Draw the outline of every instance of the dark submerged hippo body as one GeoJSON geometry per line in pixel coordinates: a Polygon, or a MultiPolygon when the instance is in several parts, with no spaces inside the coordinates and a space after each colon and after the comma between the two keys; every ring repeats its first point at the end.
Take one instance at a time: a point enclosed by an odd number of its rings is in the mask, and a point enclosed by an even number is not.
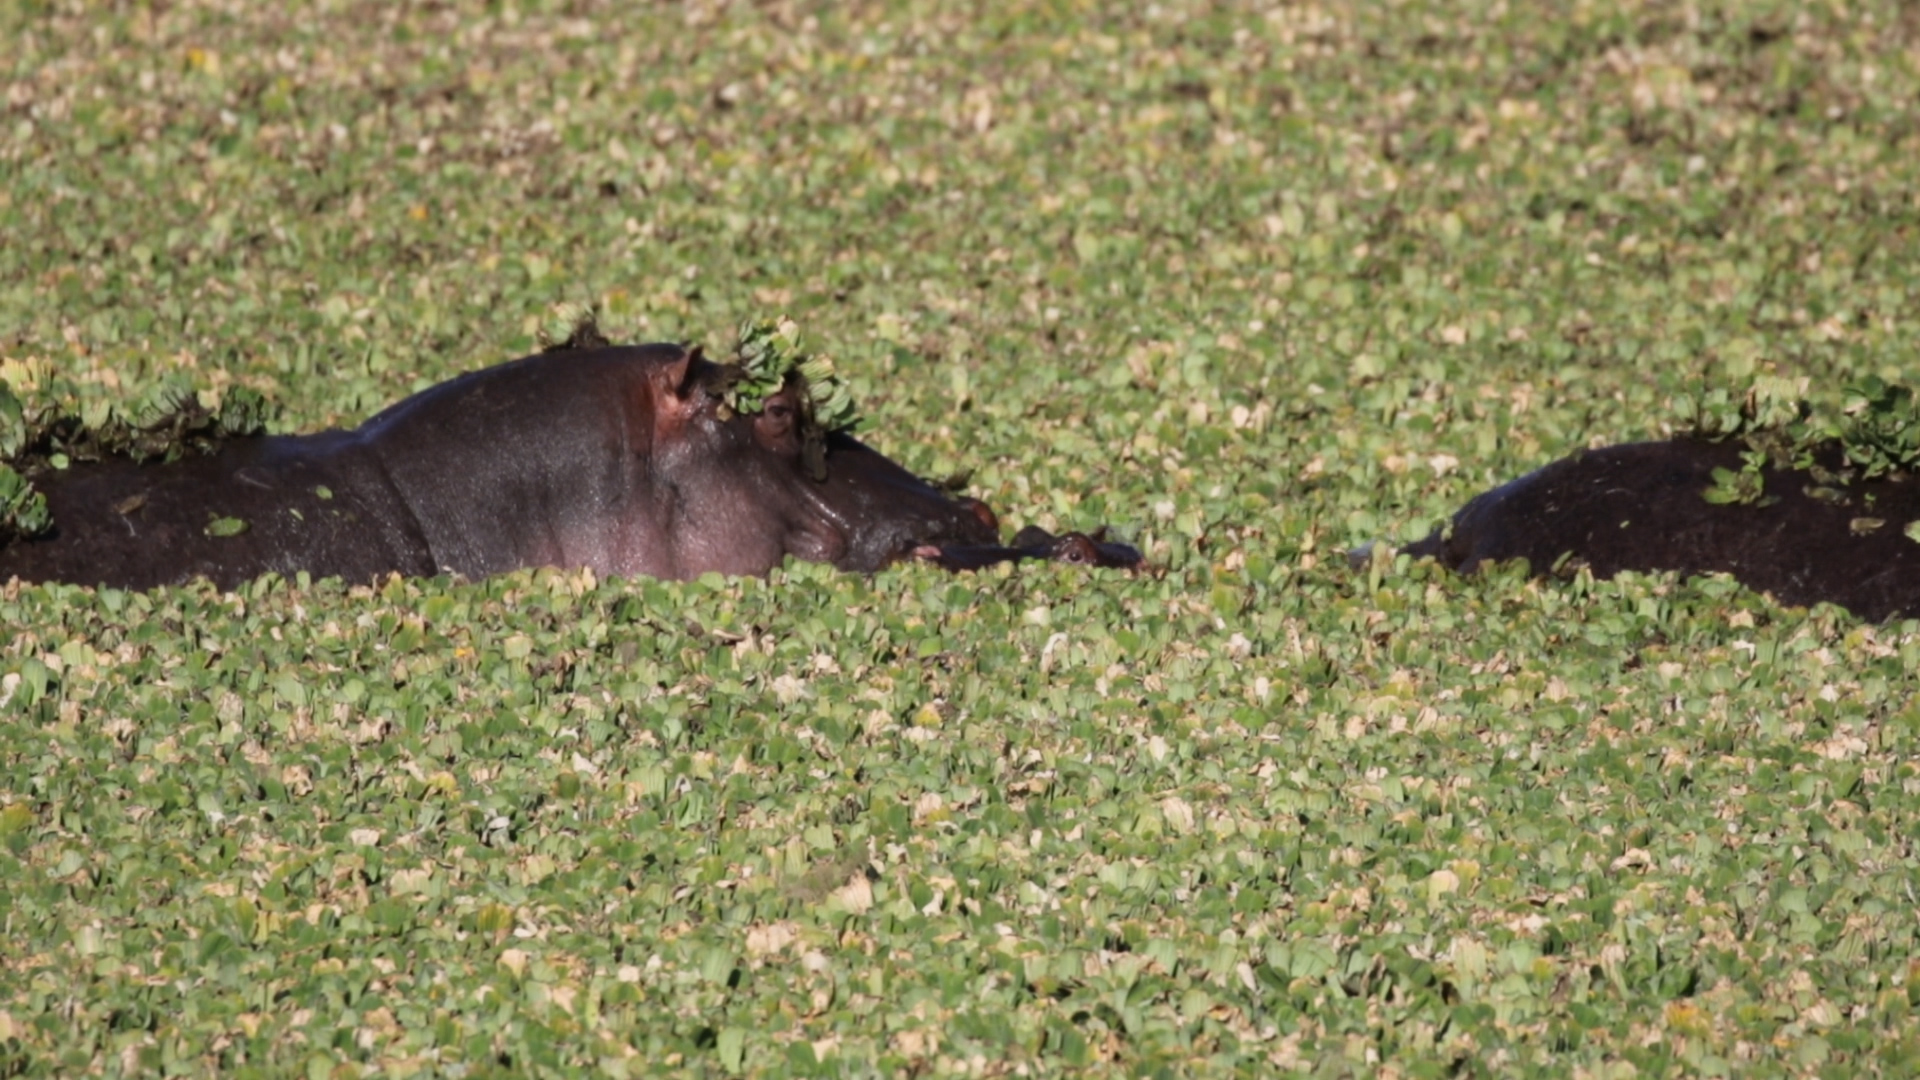
{"type": "MultiPolygon", "coordinates": [[[[1742,445],[1680,438],[1668,441],[1620,445],[1577,453],[1472,499],[1443,529],[1404,549],[1414,556],[1432,556],[1455,570],[1471,571],[1483,562],[1525,558],[1537,574],[1576,560],[1601,578],[1623,571],[1727,572],[1750,588],[1770,593],[1784,605],[1838,604],[1866,620],[1920,616],[1920,544],[1903,534],[1908,523],[1920,519],[1920,478],[1898,477],[1824,485],[1809,471],[1765,468],[1762,505],[1708,503],[1701,495],[1714,484],[1713,469],[1740,470],[1742,445]]],[[[1843,466],[1837,449],[1827,446],[1817,460],[1835,472],[1843,466]]]]}
{"type": "Polygon", "coordinates": [[[0,548],[0,582],[10,578],[147,588],[204,577],[225,588],[268,571],[362,581],[391,572],[423,576],[451,572],[474,578],[526,566],[588,567],[601,574],[688,578],[707,572],[763,574],[789,556],[867,572],[901,559],[920,558],[958,569],[1025,557],[1137,566],[1137,551],[1080,534],[1003,548],[994,516],[983,502],[949,496],[848,435],[827,435],[825,477],[815,480],[802,465],[798,388],[790,384],[752,415],[730,415],[722,405],[726,370],[679,345],[643,345],[541,354],[462,376],[400,401],[352,431],[230,440],[212,454],[161,465],[114,460],[28,474],[49,501],[54,532],[0,548]]]}

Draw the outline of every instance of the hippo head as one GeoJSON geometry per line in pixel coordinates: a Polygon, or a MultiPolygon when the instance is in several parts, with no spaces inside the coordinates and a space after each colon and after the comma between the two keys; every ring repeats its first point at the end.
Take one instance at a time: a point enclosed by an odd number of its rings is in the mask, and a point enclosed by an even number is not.
{"type": "Polygon", "coordinates": [[[985,502],[970,498],[954,498],[843,432],[826,435],[825,475],[809,492],[823,511],[845,515],[855,526],[847,531],[847,547],[832,561],[842,569],[873,570],[906,557],[935,558],[950,547],[998,543],[999,521],[985,502]]]}
{"type": "Polygon", "coordinates": [[[951,496],[843,432],[820,432],[809,413],[809,398],[798,374],[751,413],[735,414],[724,401],[733,370],[705,359],[695,349],[665,359],[650,371],[653,407],[652,444],[657,490],[669,493],[676,505],[671,539],[683,571],[761,572],[787,555],[857,571],[872,571],[906,558],[931,557],[949,545],[996,544],[999,523],[984,502],[951,496]]]}

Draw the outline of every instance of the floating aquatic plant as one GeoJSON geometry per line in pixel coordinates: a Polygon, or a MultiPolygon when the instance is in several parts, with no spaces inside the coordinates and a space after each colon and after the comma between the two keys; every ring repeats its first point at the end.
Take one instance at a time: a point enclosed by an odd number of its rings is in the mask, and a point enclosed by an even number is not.
{"type": "Polygon", "coordinates": [[[117,457],[145,461],[212,452],[223,440],[261,434],[276,411],[263,395],[244,387],[228,387],[217,409],[208,409],[184,379],[164,379],[121,404],[82,400],[67,383],[41,387],[30,402],[24,402],[0,379],[0,540],[43,534],[53,525],[44,497],[34,489],[30,479],[37,470],[65,468],[74,461],[94,461],[117,457]]]}
{"type": "Polygon", "coordinates": [[[1744,392],[1733,393],[1722,387],[1704,388],[1697,394],[1677,398],[1672,405],[1676,427],[1700,438],[1715,442],[1738,437],[1782,465],[1795,458],[1798,449],[1825,437],[1811,426],[1812,410],[1805,396],[1810,380],[1768,376],[1756,377],[1744,392]]]}
{"type": "Polygon", "coordinates": [[[19,537],[27,537],[41,534],[51,526],[51,519],[44,495],[34,490],[30,482],[10,466],[0,463],[0,543],[19,537]]]}
{"type": "Polygon", "coordinates": [[[794,376],[798,376],[802,386],[805,412],[824,431],[850,430],[859,420],[849,388],[836,372],[832,360],[823,354],[809,354],[803,349],[798,324],[788,317],[772,321],[749,321],[741,326],[734,359],[740,375],[729,389],[728,406],[739,413],[755,413],[794,376]]]}
{"type": "Polygon", "coordinates": [[[1810,379],[1763,376],[1755,378],[1746,391],[1737,395],[1723,388],[1708,389],[1673,401],[1675,427],[1693,436],[1716,442],[1737,437],[1749,445],[1740,470],[1715,469],[1715,484],[1702,494],[1711,503],[1764,504],[1762,470],[1768,466],[1811,471],[1820,486],[1809,490],[1816,498],[1840,497],[1838,489],[1856,477],[1869,479],[1912,468],[1920,459],[1920,402],[1908,387],[1871,376],[1844,388],[1840,417],[1817,415],[1805,397],[1810,379]],[[1837,448],[1840,460],[1820,461],[1819,450],[1837,448]]]}
{"type": "Polygon", "coordinates": [[[1912,467],[1920,458],[1920,405],[1911,389],[1903,385],[1887,383],[1876,376],[1869,376],[1859,383],[1846,388],[1843,409],[1848,420],[1842,428],[1841,441],[1848,462],[1859,467],[1863,476],[1869,478],[1912,467]]]}
{"type": "Polygon", "coordinates": [[[613,344],[598,327],[598,310],[591,304],[567,301],[552,305],[536,334],[536,340],[542,352],[551,352],[567,350],[601,348],[613,344]]]}
{"type": "Polygon", "coordinates": [[[774,321],[750,321],[742,325],[735,351],[735,375],[726,395],[725,409],[744,414],[760,411],[768,400],[791,382],[797,385],[803,460],[810,474],[817,480],[825,477],[825,440],[828,433],[849,430],[859,421],[849,388],[836,372],[830,357],[804,352],[797,323],[784,317],[774,321]]]}
{"type": "Polygon", "coordinates": [[[1766,506],[1778,500],[1765,495],[1763,469],[1767,461],[1767,454],[1757,451],[1742,452],[1743,467],[1738,470],[1717,467],[1711,471],[1715,483],[1703,492],[1703,497],[1707,502],[1719,505],[1733,504],[1766,506]]]}

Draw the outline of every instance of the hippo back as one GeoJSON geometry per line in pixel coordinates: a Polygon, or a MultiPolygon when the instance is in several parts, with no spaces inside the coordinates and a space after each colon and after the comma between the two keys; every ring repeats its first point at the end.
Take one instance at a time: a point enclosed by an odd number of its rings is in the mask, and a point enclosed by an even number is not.
{"type": "Polygon", "coordinates": [[[33,481],[46,496],[55,526],[50,534],[0,546],[0,581],[16,576],[29,581],[61,581],[130,588],[180,584],[202,576],[225,588],[269,571],[290,575],[297,571],[363,581],[388,572],[427,574],[434,569],[425,543],[396,494],[360,456],[357,437],[333,431],[313,436],[234,439],[213,453],[167,464],[114,460],[43,471],[33,481]]]}
{"type": "MultiPolygon", "coordinates": [[[[1468,572],[1483,562],[1526,558],[1536,573],[1585,564],[1599,578],[1625,571],[1725,572],[1789,605],[1834,602],[1873,621],[1895,614],[1920,615],[1920,544],[1904,535],[1908,523],[1920,518],[1920,481],[1893,477],[1827,488],[1803,470],[1764,468],[1761,500],[1752,504],[1710,503],[1703,495],[1716,484],[1714,469],[1741,470],[1741,445],[1679,438],[1584,450],[1472,499],[1445,528],[1406,548],[1414,556],[1434,556],[1450,567],[1468,572]]],[[[1838,453],[1828,448],[1826,466],[1839,469],[1838,453]]]]}

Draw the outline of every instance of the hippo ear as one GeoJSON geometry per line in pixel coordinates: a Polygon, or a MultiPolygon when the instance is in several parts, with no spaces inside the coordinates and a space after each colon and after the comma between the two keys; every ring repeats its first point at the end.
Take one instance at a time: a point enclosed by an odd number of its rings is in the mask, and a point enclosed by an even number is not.
{"type": "Polygon", "coordinates": [[[633,402],[647,415],[640,422],[642,429],[651,431],[651,440],[656,443],[676,438],[708,403],[701,391],[701,369],[707,365],[699,363],[699,351],[681,348],[654,360],[643,376],[643,390],[636,394],[633,402]]]}
{"type": "Polygon", "coordinates": [[[696,388],[698,363],[702,359],[700,348],[680,349],[678,355],[660,363],[648,373],[648,383],[654,395],[657,408],[663,412],[684,413],[688,398],[696,388]]]}
{"type": "Polygon", "coordinates": [[[684,359],[679,362],[680,381],[676,391],[677,396],[684,398],[691,394],[699,373],[706,363],[702,346],[695,345],[686,351],[684,359]]]}

